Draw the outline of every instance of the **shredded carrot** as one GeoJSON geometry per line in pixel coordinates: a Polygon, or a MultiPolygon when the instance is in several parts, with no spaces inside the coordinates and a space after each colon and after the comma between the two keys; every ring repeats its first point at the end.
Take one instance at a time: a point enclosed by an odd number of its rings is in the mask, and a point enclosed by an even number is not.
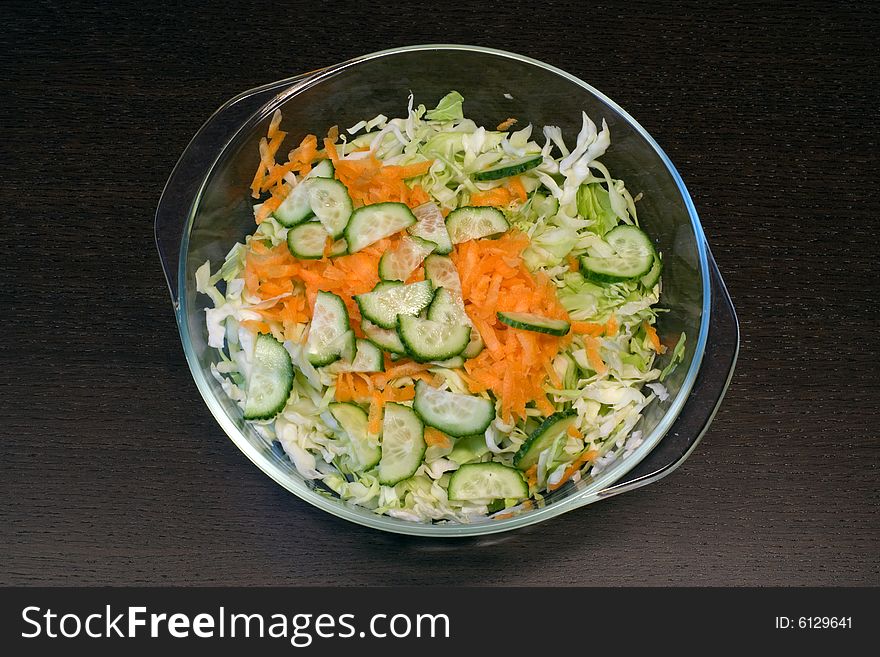
{"type": "Polygon", "coordinates": [[[497,312],[513,311],[532,312],[549,318],[568,319],[567,313],[558,301],[555,287],[546,276],[531,273],[524,265],[521,254],[528,245],[528,238],[520,232],[512,231],[495,240],[476,240],[457,244],[451,256],[460,276],[465,309],[484,342],[486,347],[479,355],[465,362],[466,383],[470,391],[476,393],[490,391],[501,401],[501,414],[506,421],[526,417],[526,406],[531,403],[543,413],[549,415],[555,410],[543,391],[548,378],[553,385],[562,385],[551,365],[560,349],[571,339],[567,336],[562,338],[513,329],[498,321],[497,312]]]}
{"type": "Polygon", "coordinates": [[[643,322],[643,326],[651,345],[652,349],[659,354],[665,353],[667,349],[665,345],[662,345],[656,330],[655,327],[646,322],[643,322]]]}
{"type": "Polygon", "coordinates": [[[517,123],[517,118],[509,118],[497,125],[496,130],[501,131],[505,131],[517,123]]]}
{"type": "Polygon", "coordinates": [[[613,337],[617,335],[619,327],[616,317],[613,312],[606,322],[604,326],[604,332],[606,336],[613,337]]]}
{"type": "Polygon", "coordinates": [[[597,338],[589,335],[584,337],[584,342],[587,359],[591,367],[599,374],[604,374],[607,370],[607,366],[602,359],[599,350],[599,342],[597,338]]]}
{"type": "Polygon", "coordinates": [[[517,176],[510,179],[507,186],[512,196],[524,203],[527,199],[527,194],[526,190],[518,176],[517,176]]]}
{"type": "Polygon", "coordinates": [[[589,450],[580,455],[564,472],[560,480],[554,484],[548,485],[548,491],[553,491],[559,488],[570,479],[575,473],[579,471],[582,465],[594,459],[598,456],[598,451],[594,450],[589,450]]]}
{"type": "Polygon", "coordinates": [[[531,488],[537,486],[537,463],[526,470],[524,474],[525,474],[526,480],[530,487],[531,488]]]}
{"type": "Polygon", "coordinates": [[[481,192],[475,192],[470,195],[469,203],[473,206],[507,206],[511,201],[511,196],[509,190],[504,187],[497,187],[495,188],[481,192]]]}
{"type": "Polygon", "coordinates": [[[368,432],[375,435],[379,433],[381,429],[382,411],[384,404],[384,399],[380,392],[374,390],[371,396],[368,419],[368,432]]]}
{"type": "Polygon", "coordinates": [[[567,261],[569,267],[569,271],[574,272],[579,271],[580,264],[577,258],[573,256],[568,256],[567,261]]]}
{"type": "Polygon", "coordinates": [[[569,435],[576,438],[580,438],[581,436],[580,432],[578,430],[574,425],[570,425],[567,430],[568,435],[569,435]]]}
{"type": "Polygon", "coordinates": [[[267,137],[271,140],[277,133],[279,128],[282,117],[281,109],[276,109],[273,115],[269,125],[267,137]]]}
{"type": "Polygon", "coordinates": [[[596,323],[580,321],[571,322],[571,331],[575,333],[596,336],[601,335],[605,328],[605,325],[596,323]]]}
{"type": "Polygon", "coordinates": [[[425,441],[428,446],[438,446],[442,448],[448,448],[452,446],[451,439],[444,433],[432,427],[425,427],[424,436],[425,441]]]}
{"type": "Polygon", "coordinates": [[[405,180],[419,177],[425,174],[433,163],[433,159],[404,166],[390,165],[386,166],[371,153],[368,157],[356,159],[344,159],[339,155],[333,140],[326,138],[324,142],[325,151],[333,162],[337,178],[346,185],[352,199],[364,205],[390,201],[407,203],[412,208],[424,202],[427,195],[420,186],[411,188],[406,184],[405,180]]]}

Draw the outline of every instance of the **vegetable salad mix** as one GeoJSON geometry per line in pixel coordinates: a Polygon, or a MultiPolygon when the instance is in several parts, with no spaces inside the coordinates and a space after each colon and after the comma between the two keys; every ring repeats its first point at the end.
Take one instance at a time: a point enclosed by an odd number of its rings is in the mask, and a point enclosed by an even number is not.
{"type": "Polygon", "coordinates": [[[252,184],[256,231],[231,250],[216,274],[207,261],[196,273],[198,290],[212,297],[213,307],[206,310],[209,344],[219,351],[213,374],[261,436],[279,443],[303,477],[320,481],[343,499],[387,515],[414,521],[470,521],[485,516],[510,517],[570,482],[594,475],[641,443],[636,426],[647,403],[668,396],[661,382],[684,354],[684,334],[678,338],[666,369],[655,368],[655,358],[666,350],[654,328],[661,285],[661,256],[638,225],[634,198],[599,160],[611,143],[606,123],[599,129],[586,115],[572,151],[556,126],[543,127],[543,146],[534,140],[532,125],[514,131],[512,118],[490,131],[463,116],[463,97],[452,91],[432,110],[411,103],[405,119],[380,115],[320,139],[308,134],[282,164],[276,158],[286,136],[277,111],[260,146],[260,163],[252,184]]]}

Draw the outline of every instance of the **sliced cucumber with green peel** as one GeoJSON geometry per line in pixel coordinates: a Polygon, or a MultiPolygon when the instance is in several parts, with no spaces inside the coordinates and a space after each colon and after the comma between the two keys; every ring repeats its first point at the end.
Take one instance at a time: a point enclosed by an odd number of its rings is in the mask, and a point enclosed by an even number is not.
{"type": "Polygon", "coordinates": [[[349,319],[347,309],[341,298],[330,292],[320,291],[317,295],[309,328],[305,351],[308,361],[315,367],[327,365],[337,360],[347,353],[353,358],[355,349],[354,342],[354,334],[350,330],[349,319]]]}
{"type": "Polygon", "coordinates": [[[427,447],[424,437],[424,425],[417,415],[409,407],[396,403],[387,403],[384,407],[384,414],[382,427],[381,458],[378,465],[378,479],[381,485],[392,486],[412,476],[420,466],[427,447]]]}
{"type": "Polygon", "coordinates": [[[244,418],[248,420],[270,419],[276,416],[285,406],[292,388],[294,372],[290,356],[284,346],[269,334],[260,334],[256,337],[252,367],[247,382],[244,418]]]}
{"type": "Polygon", "coordinates": [[[355,354],[351,362],[343,365],[341,369],[347,372],[380,372],[384,371],[384,357],[381,349],[374,343],[367,339],[357,338],[355,354]]]}
{"type": "Polygon", "coordinates": [[[659,280],[662,272],[662,262],[658,253],[655,257],[652,267],[640,280],[641,284],[645,287],[649,289],[653,288],[659,280]]]}
{"type": "Polygon", "coordinates": [[[313,178],[304,183],[307,187],[310,207],[324,228],[335,239],[341,238],[352,214],[353,208],[351,199],[345,186],[340,182],[331,178],[313,178]]]}
{"type": "Polygon", "coordinates": [[[280,224],[286,227],[292,227],[307,220],[314,214],[310,205],[308,191],[306,186],[301,182],[297,184],[272,214],[280,224]]]}
{"type": "Polygon", "coordinates": [[[329,250],[329,257],[337,257],[348,253],[348,249],[346,241],[343,239],[339,239],[334,242],[331,246],[329,250]]]}
{"type": "Polygon", "coordinates": [[[405,347],[401,341],[398,333],[396,329],[384,329],[374,324],[366,319],[362,319],[361,326],[368,340],[382,350],[390,353],[392,357],[405,355],[406,351],[405,347]]]}
{"type": "Polygon", "coordinates": [[[329,234],[319,222],[306,222],[293,227],[288,231],[287,238],[288,249],[293,256],[302,259],[319,259],[323,257],[329,234]]]}
{"type": "Polygon", "coordinates": [[[349,253],[356,253],[367,246],[396,233],[416,223],[416,219],[412,212],[405,203],[386,202],[366,206],[356,209],[352,214],[344,233],[348,245],[349,253]]]}
{"type": "Polygon", "coordinates": [[[509,229],[509,225],[502,212],[496,208],[485,206],[476,207],[472,206],[464,206],[453,211],[446,217],[446,226],[453,244],[461,243],[466,241],[488,237],[503,233],[509,229]]]}
{"type": "Polygon", "coordinates": [[[381,256],[378,267],[379,276],[384,280],[406,281],[432,251],[436,248],[436,244],[421,238],[407,235],[402,238],[400,243],[395,250],[386,252],[381,256]]]}
{"type": "Polygon", "coordinates": [[[457,501],[469,501],[503,499],[523,499],[529,496],[528,486],[521,473],[515,469],[496,462],[462,464],[450,477],[448,488],[449,499],[457,501]]]}
{"type": "Polygon", "coordinates": [[[601,282],[616,282],[640,278],[648,274],[655,262],[656,253],[650,238],[636,226],[628,225],[620,225],[609,231],[604,238],[609,248],[607,253],[586,255],[581,258],[582,272],[586,278],[601,282]]]}
{"type": "Polygon", "coordinates": [[[398,318],[398,333],[409,355],[418,362],[426,362],[449,359],[461,354],[469,343],[471,329],[467,326],[439,322],[401,314],[398,318]]]}
{"type": "Polygon", "coordinates": [[[563,336],[567,335],[570,329],[570,324],[568,321],[544,317],[536,314],[520,312],[498,312],[497,317],[501,322],[513,328],[535,332],[555,336],[563,336]]]}
{"type": "Polygon", "coordinates": [[[417,220],[417,223],[409,227],[408,231],[411,235],[425,239],[435,244],[435,253],[443,255],[452,252],[452,243],[450,239],[442,212],[436,203],[428,202],[413,209],[413,213],[417,220]]]}
{"type": "Polygon", "coordinates": [[[460,278],[456,267],[449,256],[439,255],[436,252],[426,257],[424,264],[426,280],[430,280],[435,289],[441,288],[445,288],[461,297],[462,291],[460,278]]]}
{"type": "Polygon", "coordinates": [[[469,462],[478,460],[484,455],[490,452],[484,435],[480,434],[460,438],[455,441],[453,448],[447,458],[459,464],[464,464],[469,462]]]}
{"type": "Polygon", "coordinates": [[[331,159],[323,159],[313,166],[309,172],[305,177],[306,179],[319,178],[335,178],[335,169],[331,159]]]}
{"type": "Polygon", "coordinates": [[[578,418],[576,411],[566,411],[556,413],[547,418],[525,441],[515,455],[513,462],[515,467],[524,471],[537,464],[541,452],[550,447],[560,437],[567,433],[568,429],[575,424],[578,418]]]}
{"type": "Polygon", "coordinates": [[[427,318],[431,320],[456,325],[461,325],[469,327],[471,331],[468,345],[462,353],[464,358],[472,358],[478,355],[483,348],[484,344],[481,336],[465,311],[460,295],[442,286],[436,292],[427,312],[427,318]]]}
{"type": "Polygon", "coordinates": [[[328,409],[343,430],[350,442],[356,463],[351,463],[353,471],[367,471],[379,463],[382,452],[376,436],[371,436],[368,431],[368,414],[359,406],[350,402],[341,403],[335,402],[329,404],[328,409]]]}
{"type": "Polygon", "coordinates": [[[490,181],[513,176],[523,173],[540,165],[544,157],[540,154],[535,154],[512,160],[511,160],[494,165],[492,168],[473,174],[473,179],[477,181],[490,181]]]}
{"type": "Polygon", "coordinates": [[[392,284],[354,297],[364,318],[385,329],[396,329],[398,315],[417,315],[430,304],[433,297],[433,290],[430,281],[421,281],[410,285],[392,284]]]}
{"type": "Polygon", "coordinates": [[[534,221],[541,217],[548,218],[553,217],[558,213],[559,207],[559,203],[558,199],[551,195],[541,193],[536,191],[531,196],[529,202],[529,215],[534,221]]]}
{"type": "Polygon", "coordinates": [[[420,380],[416,382],[413,408],[426,424],[452,436],[457,437],[483,433],[495,418],[495,408],[494,403],[485,398],[439,390],[420,380]]]}

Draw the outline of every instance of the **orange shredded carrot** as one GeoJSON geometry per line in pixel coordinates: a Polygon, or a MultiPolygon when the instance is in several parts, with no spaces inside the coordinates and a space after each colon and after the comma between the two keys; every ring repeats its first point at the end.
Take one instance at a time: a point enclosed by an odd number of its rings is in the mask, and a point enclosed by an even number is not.
{"type": "Polygon", "coordinates": [[[599,350],[599,343],[596,337],[588,335],[584,337],[584,342],[587,359],[591,367],[599,374],[604,374],[607,370],[607,366],[602,359],[599,350]]]}
{"type": "Polygon", "coordinates": [[[578,430],[574,425],[570,425],[567,430],[568,435],[569,435],[576,438],[580,438],[581,436],[580,432],[578,430]]]}
{"type": "Polygon", "coordinates": [[[508,118],[497,125],[496,130],[501,131],[505,131],[517,123],[517,118],[508,118]]]}
{"type": "Polygon", "coordinates": [[[596,336],[601,335],[605,328],[606,325],[589,322],[579,321],[571,322],[571,331],[575,333],[596,336]]]}
{"type": "Polygon", "coordinates": [[[579,271],[580,264],[577,258],[573,256],[568,256],[567,261],[569,267],[569,271],[575,272],[579,271]]]}
{"type": "Polygon", "coordinates": [[[271,140],[277,133],[282,118],[282,114],[280,109],[276,109],[273,115],[269,125],[267,137],[271,140]]]}
{"type": "Polygon", "coordinates": [[[464,362],[467,388],[474,393],[490,391],[500,400],[502,417],[507,421],[525,417],[527,405],[532,404],[544,414],[552,414],[555,409],[543,391],[548,378],[553,385],[562,385],[551,364],[560,350],[571,338],[567,336],[562,338],[523,331],[506,326],[497,319],[497,312],[514,311],[531,312],[552,318],[568,319],[567,313],[558,301],[555,288],[548,277],[531,273],[524,265],[521,254],[528,245],[528,238],[520,232],[512,231],[495,240],[475,240],[456,245],[451,257],[459,273],[465,309],[487,347],[479,355],[464,362]]]}
{"type": "Polygon", "coordinates": [[[425,441],[428,446],[438,446],[442,448],[448,448],[452,446],[452,443],[449,437],[444,433],[432,427],[425,427],[424,436],[425,441]]]}
{"type": "Polygon", "coordinates": [[[589,450],[580,455],[564,472],[560,480],[554,484],[548,485],[548,491],[553,491],[559,488],[570,479],[575,473],[579,471],[582,465],[594,459],[598,456],[598,450],[589,450]]]}
{"type": "Polygon", "coordinates": [[[613,312],[606,322],[604,326],[604,332],[606,336],[613,337],[617,335],[618,333],[619,326],[614,313],[613,312]]]}
{"type": "Polygon", "coordinates": [[[531,488],[537,486],[537,463],[526,470],[524,474],[525,474],[526,480],[530,487],[531,488]]]}
{"type": "Polygon", "coordinates": [[[524,203],[527,199],[527,193],[518,175],[515,177],[511,178],[507,185],[507,188],[513,197],[524,203]]]}
{"type": "Polygon", "coordinates": [[[470,205],[475,206],[507,206],[511,201],[511,196],[509,191],[504,187],[497,187],[495,188],[481,192],[475,192],[470,195],[470,205]]]}
{"type": "Polygon", "coordinates": [[[666,345],[662,345],[656,330],[652,325],[645,321],[643,322],[643,326],[651,345],[652,349],[659,354],[665,353],[666,349],[666,345]]]}
{"type": "Polygon", "coordinates": [[[380,392],[374,390],[371,396],[368,419],[368,432],[375,435],[381,431],[382,410],[385,401],[380,392]]]}

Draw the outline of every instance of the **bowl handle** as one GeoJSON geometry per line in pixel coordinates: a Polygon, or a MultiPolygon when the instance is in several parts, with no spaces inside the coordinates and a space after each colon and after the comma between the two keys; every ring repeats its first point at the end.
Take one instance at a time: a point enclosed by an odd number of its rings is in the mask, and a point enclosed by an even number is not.
{"type": "Polygon", "coordinates": [[[682,411],[667,433],[650,454],[620,480],[598,493],[600,498],[609,497],[650,484],[669,474],[682,464],[699,442],[713,419],[731,380],[739,350],[739,330],[737,318],[731,299],[707,243],[712,300],[708,337],[701,367],[689,398],[682,411]]]}
{"type": "Polygon", "coordinates": [[[325,69],[320,69],[278,81],[243,92],[226,102],[204,123],[185,149],[175,166],[163,190],[155,216],[154,231],[156,244],[174,308],[178,311],[178,277],[181,243],[199,187],[220,154],[247,118],[271,101],[273,97],[294,91],[294,87],[301,85],[325,69]]]}

